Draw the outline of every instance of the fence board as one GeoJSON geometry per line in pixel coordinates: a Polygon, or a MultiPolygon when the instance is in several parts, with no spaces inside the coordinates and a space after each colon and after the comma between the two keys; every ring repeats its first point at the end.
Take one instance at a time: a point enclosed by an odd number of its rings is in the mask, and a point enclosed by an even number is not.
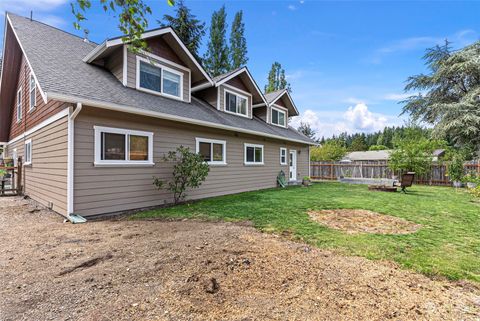
{"type": "MultiPolygon", "coordinates": [[[[401,174],[401,172],[394,173],[388,166],[388,162],[384,161],[358,161],[349,163],[333,162],[311,162],[311,178],[318,180],[337,180],[340,176],[358,178],[392,178],[396,175],[398,178],[401,174]]],[[[442,186],[450,186],[451,182],[447,175],[447,168],[446,164],[433,164],[429,173],[420,176],[416,176],[415,183],[418,184],[442,186]]],[[[465,162],[464,167],[465,173],[476,172],[480,177],[480,160],[465,162]]]]}

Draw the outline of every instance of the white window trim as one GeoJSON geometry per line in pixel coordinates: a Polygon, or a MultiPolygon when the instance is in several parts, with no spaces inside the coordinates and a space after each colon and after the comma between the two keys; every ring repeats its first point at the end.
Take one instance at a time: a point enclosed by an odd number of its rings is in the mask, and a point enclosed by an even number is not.
{"type": "Polygon", "coordinates": [[[155,164],[153,161],[153,132],[139,131],[135,130],[98,126],[94,126],[94,155],[94,166],[120,166],[118,167],[127,166],[154,166],[155,164]],[[129,156],[129,149],[128,136],[131,135],[145,136],[148,137],[148,161],[115,160],[102,160],[101,157],[102,150],[101,141],[101,134],[102,132],[117,134],[121,134],[125,135],[125,150],[127,159],[129,156]]]}
{"type": "Polygon", "coordinates": [[[183,96],[183,78],[184,74],[183,73],[152,60],[138,56],[136,56],[136,88],[137,90],[160,96],[162,96],[178,100],[184,101],[183,96]],[[160,88],[161,92],[159,92],[141,87],[140,84],[140,62],[150,63],[156,67],[161,69],[161,81],[160,88]],[[180,96],[176,96],[168,94],[163,92],[163,71],[165,70],[180,76],[180,86],[179,90],[180,96]]]}
{"type": "Polygon", "coordinates": [[[264,145],[256,144],[244,143],[244,165],[254,166],[255,165],[264,165],[265,160],[264,145]],[[252,147],[261,148],[262,150],[262,162],[248,162],[247,159],[247,147],[252,147]]]}
{"type": "Polygon", "coordinates": [[[243,95],[228,89],[224,88],[224,95],[223,93],[224,99],[224,111],[231,114],[241,116],[247,118],[251,118],[248,116],[249,112],[249,100],[247,96],[243,95]],[[242,98],[246,100],[246,110],[247,114],[243,114],[234,112],[232,112],[226,109],[227,96],[227,92],[236,96],[242,98]]]}
{"type": "Polygon", "coordinates": [[[219,144],[223,145],[223,161],[212,161],[206,162],[210,165],[227,165],[226,158],[226,141],[222,140],[220,140],[201,138],[197,137],[196,140],[196,153],[198,154],[200,151],[200,144],[201,142],[205,143],[209,143],[212,144],[211,147],[211,155],[213,155],[213,144],[219,144]]]}
{"type": "Polygon", "coordinates": [[[36,82],[35,78],[32,73],[31,73],[29,77],[29,112],[34,111],[37,103],[36,96],[36,82]],[[32,104],[31,97],[32,93],[33,90],[34,92],[34,102],[32,107],[32,104]],[[34,85],[32,89],[31,84],[31,83],[33,77],[34,85]]]}
{"type": "Polygon", "coordinates": [[[271,110],[270,113],[272,114],[270,118],[271,120],[271,124],[279,127],[283,127],[283,128],[287,127],[287,110],[281,107],[277,106],[271,106],[271,110]],[[277,124],[273,123],[273,110],[275,110],[280,113],[283,113],[284,115],[284,119],[285,123],[284,125],[280,124],[277,124]]]}
{"type": "Polygon", "coordinates": [[[17,92],[16,99],[16,105],[17,119],[17,123],[19,123],[22,121],[23,115],[23,108],[22,104],[23,96],[22,88],[21,86],[17,92]],[[20,93],[20,100],[18,99],[19,95],[20,93]]]}
{"type": "Polygon", "coordinates": [[[280,165],[287,165],[288,163],[287,157],[288,153],[287,152],[287,148],[281,147],[280,150],[280,165]],[[285,155],[285,160],[286,161],[282,162],[282,152],[286,153],[285,154],[284,157],[285,155]]]}
{"type": "Polygon", "coordinates": [[[32,148],[32,141],[33,140],[29,139],[25,141],[24,146],[24,158],[25,160],[24,165],[31,165],[32,163],[32,157],[33,153],[32,148]],[[30,145],[29,153],[27,153],[27,149],[26,146],[29,145],[30,145]],[[29,161],[27,161],[27,154],[29,154],[29,161]]]}

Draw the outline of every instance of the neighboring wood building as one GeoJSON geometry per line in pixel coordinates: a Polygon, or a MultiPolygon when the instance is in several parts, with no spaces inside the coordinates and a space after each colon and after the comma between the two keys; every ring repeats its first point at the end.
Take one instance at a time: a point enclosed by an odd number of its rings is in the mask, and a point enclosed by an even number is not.
{"type": "Polygon", "coordinates": [[[152,176],[168,178],[172,170],[170,165],[161,162],[161,156],[183,144],[200,153],[211,166],[210,174],[201,188],[190,193],[190,199],[195,199],[272,187],[276,186],[276,176],[282,169],[294,181],[309,174],[309,146],[314,144],[310,139],[288,126],[288,118],[299,114],[288,91],[281,91],[264,96],[245,66],[212,80],[170,27],[148,31],[143,35],[152,50],[138,54],[132,53],[120,38],[109,39],[101,44],[95,44],[45,24],[12,14],[6,14],[2,77],[0,87],[0,139],[10,157],[22,156],[24,160],[24,190],[26,194],[63,215],[75,213],[86,216],[97,215],[165,204],[173,201],[170,193],[154,190],[152,176]]]}

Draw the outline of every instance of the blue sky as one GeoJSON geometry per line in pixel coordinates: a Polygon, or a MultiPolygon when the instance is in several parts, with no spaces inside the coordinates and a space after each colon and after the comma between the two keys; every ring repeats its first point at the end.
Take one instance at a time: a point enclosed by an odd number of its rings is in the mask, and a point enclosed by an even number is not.
{"type": "MultiPolygon", "coordinates": [[[[187,4],[198,17],[209,24],[211,13],[225,3],[230,24],[236,11],[243,9],[250,60],[248,65],[254,76],[263,89],[272,61],[279,61],[285,69],[293,90],[293,97],[302,115],[292,123],[297,125],[301,120],[309,122],[318,132],[318,136],[336,134],[342,131],[355,132],[371,132],[382,128],[386,125],[402,125],[405,119],[399,116],[402,107],[398,103],[404,96],[403,87],[407,77],[425,70],[421,58],[426,48],[442,42],[446,37],[453,42],[453,47],[461,47],[478,40],[480,36],[480,2],[441,1],[273,1],[201,1],[187,0],[187,4]]],[[[36,19],[80,35],[83,32],[73,30],[69,0],[0,0],[0,11],[6,10],[28,16],[31,9],[36,19]]],[[[83,25],[90,30],[90,39],[99,43],[106,38],[119,35],[114,17],[106,17],[98,4],[86,17],[90,19],[83,25]]],[[[156,20],[173,11],[164,0],[150,1],[153,11],[150,28],[157,27],[156,20]]]]}

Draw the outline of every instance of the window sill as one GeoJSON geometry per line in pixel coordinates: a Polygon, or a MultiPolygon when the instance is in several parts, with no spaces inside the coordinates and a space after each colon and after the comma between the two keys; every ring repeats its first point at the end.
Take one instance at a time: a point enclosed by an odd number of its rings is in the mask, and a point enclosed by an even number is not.
{"type": "Polygon", "coordinates": [[[183,101],[184,101],[182,97],[168,94],[162,92],[158,92],[154,90],[152,90],[138,86],[135,88],[140,91],[159,96],[176,100],[183,101]]]}
{"type": "Polygon", "coordinates": [[[229,164],[225,163],[216,163],[208,162],[206,163],[210,166],[226,166],[229,164]]]}
{"type": "Polygon", "coordinates": [[[248,163],[244,162],[244,165],[247,166],[263,166],[266,164],[262,163],[248,163]]]}
{"type": "Polygon", "coordinates": [[[26,163],[28,162],[22,164],[25,166],[31,167],[32,166],[32,162],[30,162],[26,163]]]}
{"type": "Polygon", "coordinates": [[[130,162],[120,163],[111,163],[105,162],[97,163],[99,162],[94,162],[94,167],[152,167],[156,164],[154,163],[134,163],[130,162]]]}

